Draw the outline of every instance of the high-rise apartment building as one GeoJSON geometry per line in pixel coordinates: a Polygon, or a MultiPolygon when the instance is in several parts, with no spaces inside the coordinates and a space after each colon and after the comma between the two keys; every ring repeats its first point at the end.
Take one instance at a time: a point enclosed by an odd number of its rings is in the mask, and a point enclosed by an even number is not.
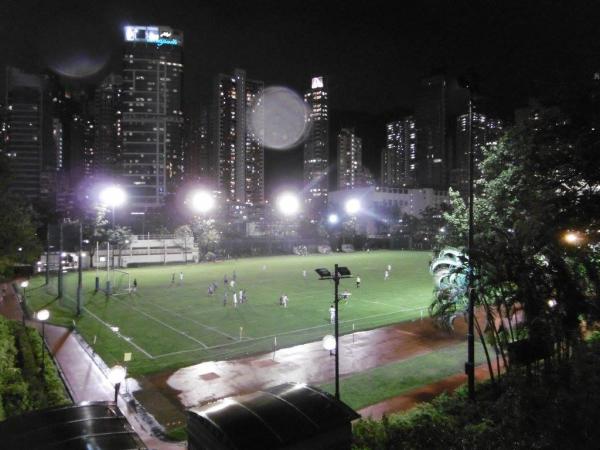
{"type": "Polygon", "coordinates": [[[416,162],[417,132],[415,120],[412,116],[404,119],[389,123],[386,127],[386,146],[382,152],[381,169],[381,182],[384,187],[412,187],[416,185],[416,162]]]}
{"type": "Polygon", "coordinates": [[[446,188],[448,183],[448,168],[446,142],[447,79],[441,74],[422,80],[419,94],[416,102],[415,115],[417,130],[416,177],[418,186],[440,189],[446,188]]]}
{"type": "Polygon", "coordinates": [[[208,110],[203,109],[200,114],[185,118],[185,137],[184,141],[185,157],[185,178],[186,182],[199,182],[206,186],[214,187],[214,182],[209,171],[209,142],[208,131],[209,127],[208,118],[208,110]]]}
{"type": "MultiPolygon", "coordinates": [[[[213,131],[213,153],[216,157],[210,158],[216,161],[218,189],[225,200],[233,204],[253,206],[264,202],[264,146],[248,124],[248,114],[257,114],[256,106],[264,86],[262,82],[247,79],[245,71],[237,68],[232,75],[222,74],[218,75],[216,82],[214,108],[212,121],[213,131]]],[[[255,117],[253,121],[255,125],[261,122],[260,117],[255,117]]]]}
{"type": "Polygon", "coordinates": [[[120,162],[122,149],[122,113],[121,96],[123,79],[120,75],[110,74],[100,84],[95,91],[94,104],[95,132],[95,153],[93,161],[92,173],[94,177],[100,177],[111,174],[117,171],[120,162]]]}
{"type": "Polygon", "coordinates": [[[303,171],[305,196],[308,210],[313,213],[323,212],[327,204],[329,159],[329,120],[327,92],[323,77],[313,77],[311,84],[311,89],[305,93],[304,99],[308,106],[309,112],[309,133],[304,145],[303,171]]]}
{"type": "Polygon", "coordinates": [[[9,190],[27,200],[39,200],[41,191],[40,176],[43,168],[44,146],[52,143],[45,143],[44,110],[45,81],[41,75],[26,73],[16,68],[8,67],[6,73],[6,95],[5,120],[6,124],[5,141],[5,153],[9,159],[11,174],[11,179],[9,183],[9,190]]]}
{"type": "MultiPolygon", "coordinates": [[[[467,195],[468,186],[469,156],[470,146],[469,142],[470,136],[470,125],[469,114],[464,114],[457,117],[456,126],[456,131],[455,156],[450,173],[450,186],[455,189],[459,190],[463,195],[467,195]]],[[[497,145],[499,139],[502,131],[502,124],[500,120],[488,116],[477,112],[473,112],[472,122],[472,136],[474,163],[474,180],[481,178],[480,163],[483,158],[483,149],[497,145]]]]}
{"type": "Polygon", "coordinates": [[[355,135],[353,130],[349,129],[342,129],[337,137],[337,148],[338,190],[344,190],[353,189],[360,186],[362,178],[362,139],[355,135]]]}
{"type": "Polygon", "coordinates": [[[168,193],[173,192],[183,177],[183,161],[182,140],[183,114],[181,105],[183,66],[182,61],[183,33],[166,26],[126,26],[124,30],[123,81],[121,96],[123,145],[121,167],[121,180],[129,195],[128,203],[135,208],[149,208],[162,206],[168,193]]]}

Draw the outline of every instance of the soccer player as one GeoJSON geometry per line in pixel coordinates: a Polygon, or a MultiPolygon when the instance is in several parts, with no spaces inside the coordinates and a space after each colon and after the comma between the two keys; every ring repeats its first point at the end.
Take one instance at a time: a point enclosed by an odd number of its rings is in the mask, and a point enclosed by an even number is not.
{"type": "Polygon", "coordinates": [[[239,291],[239,298],[238,296],[240,304],[243,304],[244,302],[244,292],[241,288],[239,291]]]}
{"type": "Polygon", "coordinates": [[[237,308],[238,301],[237,294],[234,290],[233,295],[233,302],[234,308],[237,308]]]}
{"type": "Polygon", "coordinates": [[[227,275],[224,275],[223,281],[224,283],[224,287],[227,288],[228,284],[229,284],[227,275]]]}
{"type": "Polygon", "coordinates": [[[356,288],[360,288],[361,279],[360,276],[357,275],[356,280],[356,288]]]}
{"type": "Polygon", "coordinates": [[[137,285],[137,280],[138,279],[134,278],[133,285],[133,292],[137,292],[137,288],[138,284],[137,285]]]}
{"type": "Polygon", "coordinates": [[[307,277],[307,271],[305,270],[303,270],[303,277],[305,281],[307,277]]]}
{"type": "Polygon", "coordinates": [[[232,276],[232,280],[235,282],[237,279],[236,272],[234,268],[232,276]]]}
{"type": "Polygon", "coordinates": [[[175,273],[172,273],[171,281],[171,285],[174,285],[175,281],[175,273]]]}
{"type": "Polygon", "coordinates": [[[226,306],[227,302],[227,290],[225,290],[223,296],[223,306],[226,306]]]}
{"type": "Polygon", "coordinates": [[[234,279],[233,278],[230,282],[230,286],[232,290],[235,288],[235,283],[236,283],[234,279]]]}
{"type": "Polygon", "coordinates": [[[287,295],[283,295],[283,300],[282,298],[283,303],[283,307],[287,309],[288,299],[287,295]]]}
{"type": "Polygon", "coordinates": [[[179,283],[181,284],[183,283],[184,275],[182,271],[181,271],[179,275],[179,281],[180,279],[179,283]]]}
{"type": "Polygon", "coordinates": [[[391,271],[391,267],[392,269],[391,265],[388,264],[387,269],[390,273],[391,271]]]}
{"type": "Polygon", "coordinates": [[[330,317],[330,324],[334,324],[335,322],[335,308],[333,304],[332,304],[329,309],[330,317]]]}
{"type": "Polygon", "coordinates": [[[389,272],[387,269],[384,273],[384,281],[388,279],[389,277],[389,272]]]}

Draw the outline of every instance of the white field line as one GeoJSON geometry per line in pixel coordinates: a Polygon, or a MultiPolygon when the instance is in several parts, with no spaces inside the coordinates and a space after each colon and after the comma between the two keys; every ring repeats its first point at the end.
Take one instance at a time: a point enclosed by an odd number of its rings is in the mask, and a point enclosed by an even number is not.
{"type": "Polygon", "coordinates": [[[210,348],[206,344],[199,340],[176,328],[171,326],[168,324],[141,310],[135,307],[127,305],[132,309],[140,313],[171,330],[199,344],[204,348],[210,348]]]}
{"type": "MultiPolygon", "coordinates": [[[[129,338],[117,332],[116,335],[145,355],[151,359],[155,359],[155,357],[133,341],[132,338],[129,338]]],[[[82,306],[82,309],[89,314],[98,321],[112,331],[112,326],[103,320],[84,306],[82,306]]],[[[66,293],[65,298],[75,304],[75,300],[70,297],[71,296],[66,293]]]]}
{"type": "MultiPolygon", "coordinates": [[[[332,326],[330,323],[316,326],[298,329],[290,331],[253,338],[247,337],[244,341],[247,342],[254,342],[270,338],[304,332],[332,326]]],[[[238,344],[243,341],[237,341],[204,348],[190,349],[156,355],[155,358],[160,358],[194,352],[201,350],[210,350],[238,344]]],[[[351,320],[340,321],[339,324],[348,323],[354,323],[358,321],[380,317],[390,316],[395,314],[419,310],[424,308],[413,308],[409,309],[404,309],[390,313],[385,313],[367,316],[351,320]]]]}
{"type": "Polygon", "coordinates": [[[190,321],[207,329],[213,332],[217,333],[226,337],[233,340],[239,340],[238,338],[230,335],[215,328],[205,324],[197,321],[191,318],[177,313],[154,303],[148,303],[160,309],[177,317],[190,321]]]}

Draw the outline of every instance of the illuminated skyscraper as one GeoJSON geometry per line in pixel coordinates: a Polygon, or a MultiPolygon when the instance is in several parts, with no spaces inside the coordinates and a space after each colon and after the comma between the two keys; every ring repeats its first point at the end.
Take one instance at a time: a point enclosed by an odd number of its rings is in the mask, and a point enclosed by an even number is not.
{"type": "Polygon", "coordinates": [[[323,77],[313,77],[311,85],[311,89],[305,94],[304,98],[309,108],[309,121],[310,131],[304,146],[304,163],[303,167],[305,196],[308,210],[314,213],[322,212],[327,205],[328,185],[329,153],[329,130],[328,99],[323,77]]]}
{"type": "MultiPolygon", "coordinates": [[[[464,114],[457,117],[456,126],[456,144],[455,159],[452,163],[452,168],[450,172],[450,186],[459,191],[466,196],[468,191],[469,149],[469,130],[470,126],[468,114],[464,114]]],[[[483,158],[483,154],[484,148],[489,148],[497,145],[499,139],[502,131],[502,124],[500,120],[492,118],[481,113],[473,112],[473,120],[472,135],[474,163],[474,175],[475,181],[481,177],[481,171],[479,166],[483,158]]]]}
{"type": "Polygon", "coordinates": [[[347,129],[342,129],[338,135],[337,139],[338,179],[338,190],[344,190],[353,189],[361,186],[363,173],[362,168],[362,139],[355,135],[353,130],[347,129]]]}
{"type": "Polygon", "coordinates": [[[114,74],[109,74],[96,89],[94,109],[96,126],[95,129],[95,155],[92,170],[93,176],[100,176],[113,173],[118,168],[117,164],[120,160],[122,149],[122,107],[121,103],[122,81],[122,77],[114,74]]]}
{"type": "Polygon", "coordinates": [[[416,151],[417,141],[415,120],[411,117],[390,123],[386,126],[386,147],[382,154],[381,177],[383,186],[388,187],[411,187],[415,186],[416,180],[416,151]]]}
{"type": "Polygon", "coordinates": [[[183,177],[183,160],[182,141],[183,115],[181,107],[183,66],[182,61],[183,33],[164,26],[125,26],[124,31],[123,78],[122,97],[122,121],[123,143],[121,170],[122,181],[129,194],[129,204],[135,208],[147,208],[163,206],[166,196],[174,190],[183,177]]]}
{"type": "Polygon", "coordinates": [[[6,144],[5,153],[8,157],[12,176],[9,185],[10,191],[28,200],[39,200],[41,191],[40,176],[43,167],[44,129],[44,102],[45,82],[41,76],[23,72],[18,69],[9,67],[6,73],[6,144]]]}
{"type": "Polygon", "coordinates": [[[416,176],[419,187],[428,187],[442,189],[447,187],[448,177],[448,167],[446,151],[447,89],[447,81],[445,76],[439,75],[421,80],[420,92],[416,104],[415,117],[417,132],[416,176]]]}
{"type": "MultiPolygon", "coordinates": [[[[218,188],[224,199],[232,204],[251,206],[261,204],[264,200],[264,146],[254,134],[248,125],[248,114],[254,111],[258,99],[263,89],[263,83],[259,81],[247,80],[245,70],[236,69],[233,75],[219,74],[216,81],[214,108],[212,124],[213,128],[213,153],[216,158],[218,188]]],[[[261,123],[258,118],[253,123],[261,123]]]]}

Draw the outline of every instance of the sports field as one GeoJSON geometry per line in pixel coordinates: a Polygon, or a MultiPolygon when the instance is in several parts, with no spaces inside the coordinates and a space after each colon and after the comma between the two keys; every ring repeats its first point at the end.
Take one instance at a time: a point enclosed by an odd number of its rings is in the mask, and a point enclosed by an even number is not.
{"type": "MultiPolygon", "coordinates": [[[[348,268],[362,279],[359,289],[353,279],[341,280],[340,293],[347,289],[351,294],[349,302],[340,301],[340,333],[373,328],[414,318],[426,313],[433,286],[428,270],[429,252],[390,251],[345,254],[249,258],[212,263],[160,266],[127,269],[132,281],[137,280],[137,292],[108,297],[102,292],[94,292],[95,271],[84,272],[83,289],[84,308],[81,318],[76,318],[74,304],[77,276],[74,272],[65,277],[64,299],[60,303],[56,298],[56,277],[45,287],[43,276],[34,278],[26,292],[30,309],[37,310],[47,306],[51,311],[51,322],[70,325],[74,319],[77,329],[109,365],[122,361],[124,353],[131,352],[134,359],[127,365],[133,375],[180,367],[208,360],[223,359],[272,350],[275,343],[279,348],[321,339],[324,335],[333,333],[329,318],[329,308],[333,300],[334,282],[319,280],[314,268],[324,267],[332,271],[335,263],[348,268]],[[231,280],[236,273],[235,291],[246,290],[248,302],[234,307],[232,299],[233,289],[224,287],[224,276],[231,280]],[[279,298],[283,293],[289,297],[287,309],[279,305],[279,298]],[[211,297],[206,290],[212,281],[219,287],[211,297]],[[384,281],[384,273],[389,264],[391,268],[389,279],[384,281]],[[224,290],[228,290],[227,305],[223,304],[224,290]],[[178,278],[183,271],[183,282],[178,278]]],[[[126,287],[126,277],[115,273],[115,284],[126,287]]],[[[105,284],[105,273],[100,272],[101,285],[105,284]]]]}

